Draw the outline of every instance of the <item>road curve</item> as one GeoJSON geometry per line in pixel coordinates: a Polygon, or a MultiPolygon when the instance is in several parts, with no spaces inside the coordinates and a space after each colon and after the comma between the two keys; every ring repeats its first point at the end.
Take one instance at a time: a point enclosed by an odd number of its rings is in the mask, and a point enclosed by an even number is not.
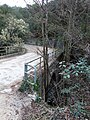
{"type": "Polygon", "coordinates": [[[37,54],[37,49],[38,47],[41,51],[42,49],[42,47],[39,47],[31,45],[25,45],[23,46],[27,49],[27,53],[23,55],[12,57],[7,58],[3,59],[0,60],[0,91],[4,89],[5,87],[14,83],[15,82],[22,80],[24,75],[24,65],[25,63],[30,61],[40,56],[37,54]]]}
{"type": "MultiPolygon", "coordinates": [[[[31,104],[32,97],[36,97],[34,96],[36,95],[31,95],[31,98],[29,95],[28,97],[26,96],[21,95],[18,91],[17,92],[18,86],[15,84],[17,83],[23,79],[24,73],[24,65],[25,63],[38,57],[40,56],[37,53],[37,49],[38,47],[41,51],[42,49],[42,47],[40,47],[29,45],[25,45],[23,46],[27,49],[27,53],[23,55],[12,57],[7,58],[3,59],[0,60],[0,120],[22,120],[22,112],[23,106],[30,106],[31,104]]],[[[52,49],[49,49],[49,53],[51,50],[52,49]]]]}

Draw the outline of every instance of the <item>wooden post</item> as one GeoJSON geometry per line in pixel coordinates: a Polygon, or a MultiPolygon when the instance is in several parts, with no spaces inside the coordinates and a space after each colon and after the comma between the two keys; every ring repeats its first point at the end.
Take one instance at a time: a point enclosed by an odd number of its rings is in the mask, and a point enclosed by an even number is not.
{"type": "Polygon", "coordinates": [[[9,45],[8,49],[9,47],[8,52],[9,54],[11,50],[9,45]]]}
{"type": "Polygon", "coordinates": [[[7,47],[6,46],[6,56],[8,53],[7,47]]]}

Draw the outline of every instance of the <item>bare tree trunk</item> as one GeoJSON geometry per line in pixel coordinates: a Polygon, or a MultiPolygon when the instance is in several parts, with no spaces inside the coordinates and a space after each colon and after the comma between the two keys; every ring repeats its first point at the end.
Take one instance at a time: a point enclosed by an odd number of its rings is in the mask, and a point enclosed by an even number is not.
{"type": "Polygon", "coordinates": [[[65,51],[65,55],[64,58],[66,62],[69,62],[70,60],[71,51],[72,47],[72,41],[73,37],[74,23],[75,15],[76,4],[77,0],[71,0],[69,4],[70,5],[69,16],[68,29],[66,33],[66,37],[65,40],[66,38],[64,46],[65,51]],[[73,8],[74,6],[75,8],[73,8]]]}
{"type": "MultiPolygon", "coordinates": [[[[48,0],[46,0],[46,23],[45,30],[46,44],[46,90],[49,89],[48,88],[48,83],[49,85],[48,81],[49,83],[49,79],[48,76],[49,78],[48,72],[49,68],[48,67],[48,0]]],[[[48,96],[45,95],[45,102],[47,98],[46,97],[48,96]]],[[[45,90],[45,94],[47,92],[45,90]]]]}
{"type": "Polygon", "coordinates": [[[42,85],[42,90],[43,94],[42,92],[42,98],[45,99],[45,90],[46,83],[45,79],[46,81],[45,76],[45,70],[46,72],[45,67],[45,58],[44,60],[45,54],[45,27],[44,14],[43,10],[44,8],[43,9],[44,5],[44,0],[42,0],[42,6],[41,10],[42,14],[42,34],[43,48],[43,56],[44,68],[44,72],[42,82],[43,87],[42,85]]]}
{"type": "Polygon", "coordinates": [[[43,98],[45,102],[46,100],[46,91],[48,87],[48,9],[47,4],[48,6],[48,0],[44,1],[46,0],[42,0],[42,32],[43,46],[43,57],[44,65],[44,69],[43,82],[42,80],[43,84],[43,98]],[[46,6],[44,6],[44,2],[46,2],[46,6]],[[45,10],[44,12],[44,7],[46,7],[45,10]]]}

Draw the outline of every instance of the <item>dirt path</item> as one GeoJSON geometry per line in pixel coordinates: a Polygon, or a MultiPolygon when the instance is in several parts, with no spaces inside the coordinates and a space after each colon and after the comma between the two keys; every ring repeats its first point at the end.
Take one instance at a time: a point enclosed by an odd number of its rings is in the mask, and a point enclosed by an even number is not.
{"type": "Polygon", "coordinates": [[[22,120],[22,111],[24,107],[29,106],[30,108],[31,104],[32,96],[34,99],[34,95],[28,96],[24,94],[22,94],[18,91],[12,91],[9,93],[3,93],[5,94],[0,93],[0,120],[22,120]]]}

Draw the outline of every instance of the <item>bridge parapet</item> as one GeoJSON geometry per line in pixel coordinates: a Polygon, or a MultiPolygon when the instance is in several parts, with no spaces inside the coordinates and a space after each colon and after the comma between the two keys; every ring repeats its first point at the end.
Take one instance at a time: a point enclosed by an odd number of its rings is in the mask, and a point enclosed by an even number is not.
{"type": "MultiPolygon", "coordinates": [[[[43,66],[44,68],[43,63],[43,57],[39,56],[41,57],[35,58],[37,59],[32,60],[29,62],[25,64],[24,69],[24,80],[30,80],[34,82],[35,84],[36,82],[36,81],[40,75],[41,75],[43,71],[43,66]]],[[[51,64],[51,62],[52,64],[59,55],[60,55],[60,50],[55,50],[51,52],[48,54],[48,59],[49,67],[51,64]]]]}
{"type": "Polygon", "coordinates": [[[18,54],[22,52],[24,48],[20,46],[2,46],[4,47],[0,47],[0,59],[6,57],[4,56],[9,57],[11,55],[13,55],[18,54]]]}

